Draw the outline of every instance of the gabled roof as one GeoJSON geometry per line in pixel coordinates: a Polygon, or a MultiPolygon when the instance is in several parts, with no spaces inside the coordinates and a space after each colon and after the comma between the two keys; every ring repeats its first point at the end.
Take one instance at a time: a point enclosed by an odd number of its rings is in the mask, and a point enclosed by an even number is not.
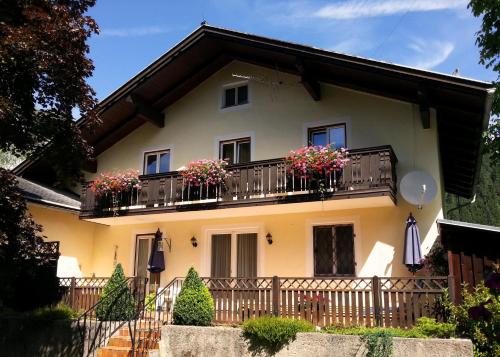
{"type": "MultiPolygon", "coordinates": [[[[298,44],[211,26],[204,24],[102,101],[99,105],[104,124],[83,133],[95,149],[96,156],[149,120],[158,127],[163,125],[162,111],[221,68],[233,60],[239,60],[293,74],[299,75],[306,90],[311,94],[312,100],[320,100],[320,81],[418,104],[421,109],[423,125],[427,125],[429,106],[437,109],[440,147],[444,181],[446,191],[468,197],[472,195],[474,185],[477,179],[482,139],[482,133],[486,128],[489,116],[493,86],[489,83],[338,53],[298,44]]],[[[27,160],[13,171],[27,177],[50,175],[42,160],[27,160]]],[[[78,124],[86,123],[84,118],[78,124]]]]}
{"type": "Polygon", "coordinates": [[[24,197],[27,201],[43,205],[55,207],[68,210],[79,211],[80,209],[80,204],[79,197],[76,195],[65,191],[59,190],[27,180],[21,177],[17,177],[18,182],[18,186],[24,197]]]}
{"type": "Polygon", "coordinates": [[[497,238],[500,238],[500,227],[473,223],[464,222],[446,219],[438,219],[437,221],[438,227],[454,227],[457,229],[461,229],[475,231],[481,231],[495,233],[497,238]]]}

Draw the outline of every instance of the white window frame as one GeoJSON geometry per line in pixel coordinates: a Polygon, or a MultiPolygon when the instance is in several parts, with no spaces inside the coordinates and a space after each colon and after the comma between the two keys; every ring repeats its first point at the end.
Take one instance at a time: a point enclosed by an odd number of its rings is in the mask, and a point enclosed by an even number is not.
{"type": "Polygon", "coordinates": [[[160,155],[166,153],[170,154],[169,155],[169,171],[171,171],[171,159],[172,151],[169,149],[164,149],[160,150],[157,150],[144,152],[143,159],[143,174],[145,175],[149,174],[147,172],[147,158],[150,156],[156,155],[156,169],[154,174],[157,174],[161,172],[159,172],[160,164],[160,155]]]}
{"type": "Polygon", "coordinates": [[[251,86],[249,81],[239,81],[237,82],[233,82],[222,85],[219,97],[220,97],[219,103],[219,107],[222,112],[237,110],[249,107],[251,104],[252,99],[251,94],[251,86]],[[235,105],[230,106],[226,106],[225,99],[225,94],[227,89],[242,87],[243,86],[247,86],[247,102],[242,104],[237,104],[237,89],[235,95],[235,105]]]}
{"type": "Polygon", "coordinates": [[[223,140],[219,141],[219,159],[221,160],[225,159],[221,156],[223,155],[223,151],[222,149],[223,145],[232,144],[233,144],[235,157],[233,164],[237,164],[240,163],[239,160],[239,143],[244,143],[248,142],[250,145],[250,162],[252,157],[251,152],[252,154],[252,141],[251,137],[243,137],[234,139],[227,140],[223,140]]]}
{"type": "Polygon", "coordinates": [[[250,161],[253,161],[255,157],[255,149],[256,145],[255,136],[256,136],[254,131],[249,131],[245,132],[231,133],[230,134],[215,136],[213,143],[213,159],[218,160],[220,157],[220,143],[235,140],[235,138],[250,138],[250,161]]]}

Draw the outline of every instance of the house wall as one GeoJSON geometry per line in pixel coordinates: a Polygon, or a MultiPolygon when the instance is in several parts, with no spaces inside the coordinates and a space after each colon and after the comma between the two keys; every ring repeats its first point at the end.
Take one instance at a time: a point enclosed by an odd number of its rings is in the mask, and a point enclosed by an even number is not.
{"type": "MultiPolygon", "coordinates": [[[[397,174],[399,179],[412,170],[420,169],[432,174],[438,185],[438,193],[435,199],[421,210],[409,205],[398,194],[396,206],[377,208],[266,216],[260,216],[257,209],[254,216],[237,218],[225,216],[224,210],[220,211],[220,219],[214,219],[115,226],[97,225],[94,232],[91,272],[101,276],[110,275],[114,262],[122,262],[127,275],[134,274],[135,235],[141,233],[154,233],[158,227],[172,240],[172,252],[165,252],[168,268],[161,278],[164,282],[176,276],[183,276],[190,265],[195,265],[203,275],[208,275],[209,257],[206,242],[207,230],[248,228],[258,229],[262,243],[259,251],[261,264],[259,275],[312,276],[312,246],[311,225],[315,223],[344,223],[351,220],[355,223],[357,271],[358,276],[387,275],[404,275],[408,273],[402,262],[404,224],[409,212],[413,211],[421,230],[424,254],[429,250],[437,236],[436,219],[442,217],[442,191],[435,112],[431,111],[431,128],[423,130],[417,106],[407,103],[329,85],[322,84],[322,100],[314,102],[295,76],[236,61],[226,66],[174,104],[165,110],[165,127],[160,129],[147,123],[98,156],[98,172],[132,168],[142,171],[144,151],[171,149],[171,169],[175,170],[193,160],[218,157],[218,140],[247,136],[252,137],[252,160],[266,159],[284,156],[288,151],[307,144],[307,127],[344,122],[347,124],[347,145],[350,149],[391,144],[398,159],[397,174]],[[232,73],[250,75],[261,79],[249,82],[249,104],[241,108],[221,109],[221,97],[224,85],[237,82],[232,73]],[[275,239],[273,245],[268,245],[263,237],[270,231],[275,239]],[[199,248],[193,248],[189,240],[194,234],[199,240],[199,248]]],[[[96,176],[86,174],[89,180],[96,176]]]]}
{"type": "MultiPolygon", "coordinates": [[[[210,249],[209,238],[211,233],[253,231],[258,232],[258,276],[313,276],[312,225],[354,223],[356,272],[357,276],[405,276],[410,273],[402,263],[403,241],[406,215],[411,208],[403,203],[399,206],[365,209],[330,211],[294,214],[283,214],[235,218],[227,218],[173,222],[159,222],[150,224],[113,226],[98,225],[95,231],[93,265],[95,274],[103,277],[112,273],[115,249],[117,246],[117,261],[123,264],[126,275],[134,275],[134,247],[136,234],[153,233],[159,228],[171,242],[171,253],[165,246],[166,271],[160,276],[163,284],[178,276],[185,276],[189,267],[193,266],[204,276],[210,276],[210,249]],[[264,237],[269,231],[273,237],[273,244],[269,245],[264,237]],[[189,240],[194,236],[198,239],[198,247],[194,248],[189,240]]],[[[423,251],[428,251],[438,234],[434,220],[435,215],[440,214],[439,207],[427,207],[414,213],[418,221],[423,241],[423,251]]]]}
{"type": "Polygon", "coordinates": [[[79,219],[78,212],[67,211],[29,203],[28,208],[36,223],[43,226],[43,233],[47,241],[59,241],[61,255],[58,262],[58,276],[62,277],[75,276],[90,276],[94,270],[93,265],[94,231],[97,224],[83,221],[79,219]]]}

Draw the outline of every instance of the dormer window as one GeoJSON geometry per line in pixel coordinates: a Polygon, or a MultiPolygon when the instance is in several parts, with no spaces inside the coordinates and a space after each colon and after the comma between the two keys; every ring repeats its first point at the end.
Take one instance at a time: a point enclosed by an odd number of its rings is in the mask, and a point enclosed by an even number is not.
{"type": "Polygon", "coordinates": [[[224,90],[222,107],[225,108],[248,104],[248,83],[243,85],[237,85],[229,87],[225,87],[224,90]]]}
{"type": "Polygon", "coordinates": [[[144,156],[144,174],[148,175],[153,174],[169,172],[170,170],[170,150],[160,150],[162,151],[147,152],[144,156]]]}

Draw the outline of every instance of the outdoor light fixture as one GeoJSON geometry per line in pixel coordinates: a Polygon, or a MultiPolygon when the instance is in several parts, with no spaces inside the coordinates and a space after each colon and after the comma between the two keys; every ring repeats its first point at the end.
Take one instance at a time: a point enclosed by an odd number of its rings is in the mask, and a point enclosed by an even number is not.
{"type": "Polygon", "coordinates": [[[269,244],[272,244],[273,242],[272,236],[271,233],[268,232],[266,236],[266,238],[269,244]]]}
{"type": "Polygon", "coordinates": [[[191,241],[191,243],[193,247],[197,247],[198,245],[198,244],[197,240],[195,236],[193,236],[190,241],[191,241]]]}

